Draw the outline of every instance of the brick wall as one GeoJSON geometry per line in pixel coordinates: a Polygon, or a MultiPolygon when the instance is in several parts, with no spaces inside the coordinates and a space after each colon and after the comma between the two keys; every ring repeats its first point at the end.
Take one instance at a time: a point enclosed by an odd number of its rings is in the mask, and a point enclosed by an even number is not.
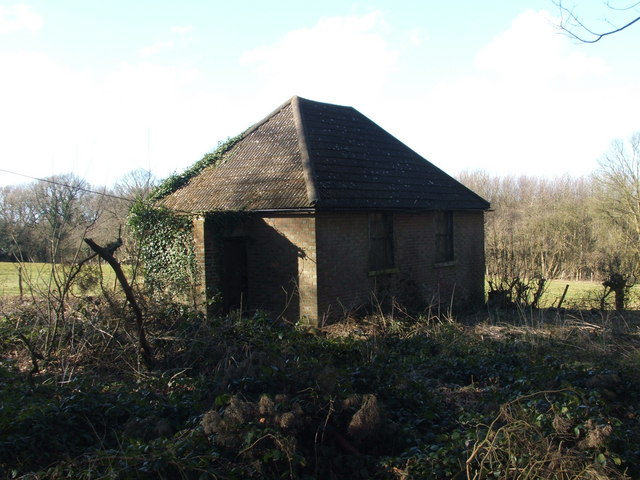
{"type": "Polygon", "coordinates": [[[479,212],[454,212],[454,243],[455,261],[444,264],[435,264],[435,215],[431,213],[397,213],[393,214],[394,232],[394,252],[395,270],[370,276],[368,261],[369,246],[368,213],[319,213],[317,219],[318,270],[318,308],[320,320],[329,322],[337,320],[346,313],[363,306],[370,307],[372,300],[384,304],[392,298],[409,307],[423,308],[427,305],[447,305],[453,296],[454,302],[459,305],[482,301],[484,289],[484,243],[483,214],[479,212]]]}
{"type": "Polygon", "coordinates": [[[447,304],[453,299],[456,305],[474,304],[481,303],[484,297],[484,224],[482,212],[454,212],[453,238],[454,242],[454,261],[438,264],[435,260],[435,215],[431,213],[415,214],[395,214],[394,227],[397,265],[400,271],[398,275],[398,297],[416,298],[428,304],[447,304]]]}
{"type": "Polygon", "coordinates": [[[204,256],[205,252],[204,239],[204,228],[205,222],[203,217],[194,217],[192,221],[193,223],[194,248],[198,273],[199,276],[196,281],[195,289],[198,295],[198,303],[202,303],[206,300],[205,291],[205,286],[206,284],[204,275],[205,267],[205,260],[204,256]]]}
{"type": "Polygon", "coordinates": [[[256,218],[252,225],[249,246],[249,297],[253,306],[267,309],[276,314],[283,313],[286,318],[292,321],[307,318],[314,321],[317,317],[315,219],[312,215],[276,216],[256,218]]]}
{"type": "Polygon", "coordinates": [[[485,263],[484,240],[484,212],[456,212],[454,230],[455,246],[457,254],[457,283],[463,287],[462,298],[463,303],[474,305],[481,304],[484,300],[485,263]]]}
{"type": "Polygon", "coordinates": [[[216,269],[212,238],[212,231],[210,226],[203,216],[197,216],[193,218],[193,230],[196,261],[199,277],[197,281],[196,290],[199,295],[199,301],[203,306],[207,298],[211,298],[217,291],[219,286],[219,282],[216,269]]]}
{"type": "MultiPolygon", "coordinates": [[[[435,216],[431,213],[394,213],[394,243],[395,271],[373,276],[369,274],[369,229],[367,213],[321,212],[316,215],[277,215],[249,218],[233,232],[226,234],[246,236],[249,281],[247,307],[265,309],[294,321],[301,318],[314,323],[332,322],[343,318],[345,314],[370,305],[373,292],[380,297],[392,296],[408,306],[422,307],[429,304],[448,304],[452,297],[457,304],[482,302],[484,295],[484,229],[482,212],[454,212],[454,240],[455,260],[446,264],[435,264],[435,216]]],[[[197,217],[193,222],[197,259],[203,273],[202,281],[210,293],[218,290],[212,226],[197,217]]]]}
{"type": "Polygon", "coordinates": [[[368,275],[368,213],[348,213],[318,213],[317,218],[318,274],[318,307],[320,323],[334,321],[355,310],[370,303],[371,284],[368,275]]]}
{"type": "Polygon", "coordinates": [[[306,317],[313,320],[317,318],[315,224],[315,217],[308,215],[276,215],[264,217],[249,216],[235,225],[231,231],[216,232],[217,221],[200,217],[194,218],[193,225],[196,259],[200,272],[199,289],[203,302],[207,291],[209,299],[221,290],[221,274],[215,261],[222,255],[220,238],[243,238],[246,246],[248,274],[248,291],[245,299],[245,307],[251,309],[264,309],[293,321],[306,317]]]}

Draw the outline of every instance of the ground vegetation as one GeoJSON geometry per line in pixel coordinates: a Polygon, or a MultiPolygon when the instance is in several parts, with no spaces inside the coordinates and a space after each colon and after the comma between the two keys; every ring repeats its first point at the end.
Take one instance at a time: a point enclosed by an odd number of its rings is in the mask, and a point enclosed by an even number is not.
{"type": "Polygon", "coordinates": [[[147,331],[157,359],[153,369],[146,368],[136,344],[133,318],[115,296],[78,300],[53,354],[44,355],[37,310],[31,303],[3,304],[0,387],[3,403],[0,412],[0,475],[4,478],[293,478],[484,479],[489,478],[608,479],[639,477],[640,433],[640,319],[633,313],[487,310],[469,317],[408,316],[400,312],[354,319],[311,332],[302,327],[284,323],[261,312],[246,312],[243,318],[233,315],[208,320],[183,305],[147,305],[147,331]]]}

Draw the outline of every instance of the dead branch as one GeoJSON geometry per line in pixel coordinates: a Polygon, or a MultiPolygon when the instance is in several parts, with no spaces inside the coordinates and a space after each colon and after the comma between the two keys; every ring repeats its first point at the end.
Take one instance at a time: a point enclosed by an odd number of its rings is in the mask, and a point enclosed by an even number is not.
{"type": "Polygon", "coordinates": [[[104,247],[99,246],[90,238],[83,239],[87,245],[110,265],[114,271],[118,280],[133,311],[135,316],[139,343],[142,351],[142,357],[146,367],[151,370],[155,363],[152,349],[146,338],[143,313],[137,301],[134,293],[122,269],[120,264],[113,254],[122,244],[121,238],[111,243],[104,247]]]}

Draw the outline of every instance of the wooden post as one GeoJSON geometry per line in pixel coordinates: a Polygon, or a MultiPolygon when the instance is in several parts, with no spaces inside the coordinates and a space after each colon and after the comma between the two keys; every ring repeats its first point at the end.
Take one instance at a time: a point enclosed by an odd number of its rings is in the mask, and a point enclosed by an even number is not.
{"type": "Polygon", "coordinates": [[[22,269],[22,265],[19,265],[18,270],[18,274],[19,292],[20,300],[24,299],[23,298],[23,284],[22,269]]]}
{"type": "Polygon", "coordinates": [[[557,308],[560,309],[562,305],[566,295],[569,288],[569,284],[567,284],[559,301],[558,306],[557,308]]]}

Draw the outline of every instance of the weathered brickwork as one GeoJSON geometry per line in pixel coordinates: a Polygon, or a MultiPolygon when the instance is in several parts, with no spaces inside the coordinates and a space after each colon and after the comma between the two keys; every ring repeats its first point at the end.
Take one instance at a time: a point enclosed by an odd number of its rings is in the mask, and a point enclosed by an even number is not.
{"type": "Polygon", "coordinates": [[[435,249],[435,215],[430,213],[414,214],[396,214],[394,220],[394,238],[396,246],[396,258],[399,271],[399,281],[403,288],[399,288],[399,297],[415,298],[414,293],[419,292],[420,300],[426,304],[437,305],[453,303],[460,306],[482,302],[484,295],[484,237],[483,212],[454,212],[453,238],[454,242],[454,261],[436,264],[435,249]]]}
{"type": "Polygon", "coordinates": [[[317,319],[318,314],[317,307],[315,225],[315,219],[312,215],[300,216],[279,216],[267,217],[249,216],[229,231],[216,232],[216,222],[199,217],[193,219],[193,229],[196,258],[200,273],[200,285],[201,301],[212,297],[221,290],[221,275],[216,264],[221,254],[221,239],[228,238],[242,239],[246,246],[248,289],[244,307],[251,309],[265,309],[293,320],[301,318],[317,319]]]}
{"type": "Polygon", "coordinates": [[[252,224],[252,237],[249,243],[249,298],[254,307],[266,308],[277,314],[283,313],[289,320],[308,319],[314,320],[318,317],[317,304],[316,245],[315,240],[315,218],[309,214],[300,216],[275,216],[256,219],[252,224]]]}
{"type": "MultiPolygon", "coordinates": [[[[372,301],[393,298],[406,305],[418,307],[447,305],[452,301],[458,305],[481,302],[484,297],[484,231],[482,212],[454,212],[454,261],[438,264],[435,260],[435,215],[431,213],[393,213],[394,268],[373,274],[369,268],[369,217],[367,212],[320,212],[315,215],[305,214],[293,215],[251,216],[233,231],[224,234],[246,238],[248,280],[247,307],[265,309],[294,321],[300,319],[312,323],[331,323],[363,307],[370,306],[372,301]]],[[[213,226],[196,217],[194,224],[197,260],[203,274],[202,281],[210,295],[218,290],[219,275],[214,264],[216,258],[213,226]]]]}
{"type": "Polygon", "coordinates": [[[193,227],[192,231],[194,240],[194,248],[199,278],[197,279],[196,290],[199,297],[198,299],[199,303],[204,303],[206,299],[205,292],[205,286],[206,284],[204,276],[206,265],[205,259],[204,234],[204,227],[205,223],[203,217],[193,217],[193,227]]]}
{"type": "Polygon", "coordinates": [[[484,300],[485,263],[484,240],[484,212],[456,212],[454,228],[455,250],[457,254],[457,284],[463,286],[462,301],[471,305],[481,304],[484,300]]]}
{"type": "Polygon", "coordinates": [[[213,248],[212,233],[210,225],[206,221],[204,217],[196,216],[193,220],[194,247],[198,272],[199,276],[198,283],[196,287],[200,297],[199,300],[204,305],[206,300],[214,295],[218,289],[218,273],[216,269],[215,257],[213,248]]]}
{"type": "Polygon", "coordinates": [[[320,315],[319,323],[330,322],[364,306],[370,303],[371,284],[368,275],[368,213],[318,213],[317,218],[318,272],[318,307],[320,315]]]}

